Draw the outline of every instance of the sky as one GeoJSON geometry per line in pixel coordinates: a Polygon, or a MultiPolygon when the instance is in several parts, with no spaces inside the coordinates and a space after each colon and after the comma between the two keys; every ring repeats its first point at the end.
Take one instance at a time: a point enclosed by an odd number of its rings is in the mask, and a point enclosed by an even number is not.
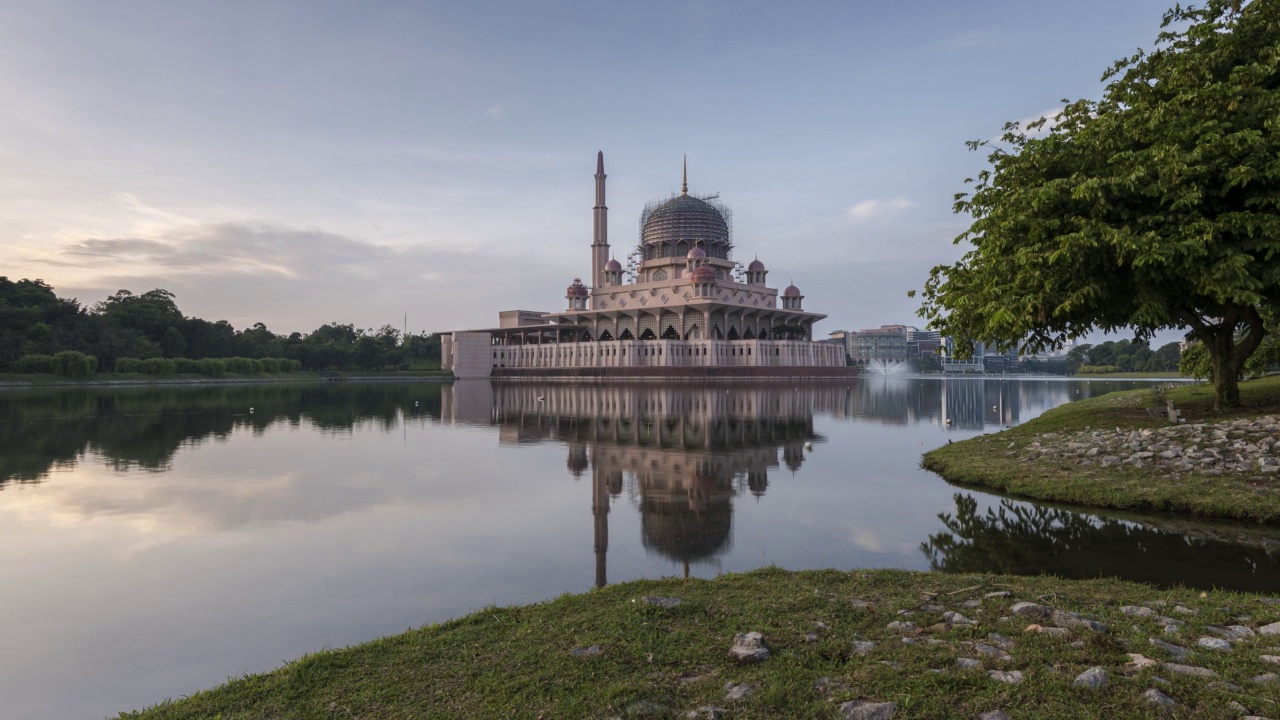
{"type": "Polygon", "coordinates": [[[619,259],[634,249],[643,205],[679,190],[682,157],[688,158],[690,192],[715,193],[732,209],[737,258],[764,260],[773,286],[799,285],[808,309],[828,314],[818,333],[896,323],[923,325],[907,292],[922,287],[931,266],[954,262],[965,250],[951,241],[968,225],[951,204],[986,161],[964,141],[998,137],[1005,122],[1052,114],[1066,98],[1099,97],[1102,73],[1114,60],[1152,45],[1169,0],[834,2],[687,0],[683,2],[362,2],[7,0],[0,4],[0,275],[44,279],[61,295],[92,305],[119,289],[172,291],[185,315],[290,333],[333,321],[368,327],[406,324],[411,332],[494,326],[501,309],[562,310],[566,285],[589,271],[596,151],[606,155],[610,241],[619,259]]]}

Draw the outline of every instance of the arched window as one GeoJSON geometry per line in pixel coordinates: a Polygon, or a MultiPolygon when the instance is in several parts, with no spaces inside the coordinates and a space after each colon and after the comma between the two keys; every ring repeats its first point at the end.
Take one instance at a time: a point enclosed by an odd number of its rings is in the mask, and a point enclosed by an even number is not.
{"type": "Polygon", "coordinates": [[[635,340],[634,336],[629,328],[624,330],[620,333],[619,338],[621,340],[635,340]]]}
{"type": "Polygon", "coordinates": [[[652,329],[647,328],[640,334],[640,340],[656,340],[657,336],[652,329]]]}
{"type": "Polygon", "coordinates": [[[668,275],[664,269],[658,269],[652,273],[651,279],[654,281],[663,281],[668,279],[668,275]]]}

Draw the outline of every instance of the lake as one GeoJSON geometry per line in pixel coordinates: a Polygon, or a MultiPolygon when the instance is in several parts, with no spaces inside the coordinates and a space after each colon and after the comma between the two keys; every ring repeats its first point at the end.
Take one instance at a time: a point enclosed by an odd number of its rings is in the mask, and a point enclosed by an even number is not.
{"type": "Polygon", "coordinates": [[[1051,573],[1074,577],[1112,576],[1157,584],[1280,591],[1280,532],[1253,527],[1114,513],[1084,513],[951,486],[918,466],[921,454],[934,446],[1025,421],[1052,407],[1102,393],[1142,386],[1142,382],[934,377],[808,383],[580,385],[465,382],[281,384],[9,390],[0,396],[0,716],[17,718],[100,718],[195,692],[322,648],[344,646],[497,605],[532,602],[627,579],[739,572],[771,564],[791,569],[886,567],[954,572],[1051,573]]]}

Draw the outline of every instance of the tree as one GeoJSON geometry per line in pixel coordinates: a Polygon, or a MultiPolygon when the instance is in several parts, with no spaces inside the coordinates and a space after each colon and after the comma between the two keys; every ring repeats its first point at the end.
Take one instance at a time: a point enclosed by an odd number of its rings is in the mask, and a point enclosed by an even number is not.
{"type": "Polygon", "coordinates": [[[971,226],[956,239],[974,245],[955,265],[934,267],[926,284],[921,312],[933,328],[958,339],[962,354],[976,341],[1017,342],[1030,352],[1059,346],[1093,331],[1130,328],[1143,340],[1167,328],[1187,328],[1189,337],[1202,340],[1211,359],[1218,407],[1239,405],[1238,373],[1266,335],[1262,313],[1280,302],[1280,70],[1280,2],[1211,0],[1204,6],[1168,11],[1154,50],[1117,61],[1102,77],[1109,83],[1101,100],[1068,102],[1047,135],[1044,121],[1006,124],[1002,147],[972,141],[970,148],[993,147],[971,193],[957,194],[955,210],[972,216],[971,226]]]}

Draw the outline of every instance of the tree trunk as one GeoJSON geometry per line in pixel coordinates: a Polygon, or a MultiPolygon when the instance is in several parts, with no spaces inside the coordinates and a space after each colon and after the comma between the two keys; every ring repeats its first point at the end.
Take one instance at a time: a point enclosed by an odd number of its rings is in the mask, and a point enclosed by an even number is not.
{"type": "Polygon", "coordinates": [[[1232,307],[1225,312],[1221,322],[1209,325],[1201,325],[1193,334],[1201,339],[1209,353],[1215,390],[1215,410],[1219,411],[1240,406],[1239,377],[1247,360],[1258,347],[1265,334],[1264,322],[1255,307],[1232,307]],[[1236,329],[1242,323],[1246,329],[1245,335],[1237,340],[1236,329]]]}

